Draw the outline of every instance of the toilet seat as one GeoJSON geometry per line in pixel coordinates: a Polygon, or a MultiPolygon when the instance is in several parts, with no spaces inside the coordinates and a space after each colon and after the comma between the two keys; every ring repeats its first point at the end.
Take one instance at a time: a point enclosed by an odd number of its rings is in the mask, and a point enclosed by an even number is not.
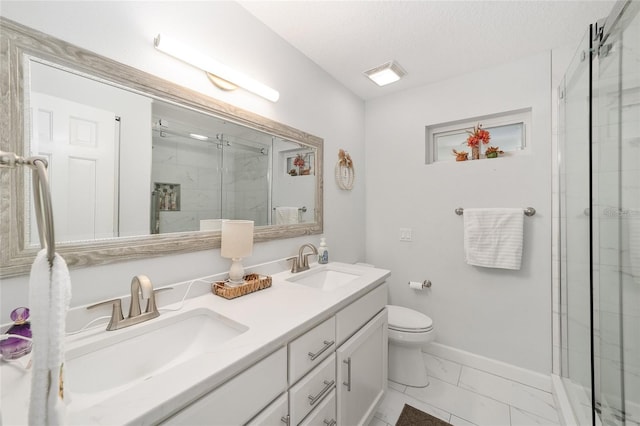
{"type": "Polygon", "coordinates": [[[388,315],[388,328],[395,331],[411,333],[423,333],[431,331],[433,328],[433,321],[427,316],[421,313],[411,309],[399,306],[391,305],[387,305],[388,315]]]}

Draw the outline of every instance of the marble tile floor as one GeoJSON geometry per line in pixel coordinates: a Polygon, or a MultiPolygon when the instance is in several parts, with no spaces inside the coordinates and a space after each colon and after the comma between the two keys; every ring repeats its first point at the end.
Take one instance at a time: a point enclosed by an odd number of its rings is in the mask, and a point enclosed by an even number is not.
{"type": "Polygon", "coordinates": [[[389,382],[388,391],[369,426],[394,426],[405,403],[450,423],[454,426],[524,426],[539,425],[552,426],[561,424],[560,416],[556,409],[554,399],[551,393],[486,372],[424,353],[423,357],[425,361],[431,384],[425,388],[412,388],[389,382]]]}

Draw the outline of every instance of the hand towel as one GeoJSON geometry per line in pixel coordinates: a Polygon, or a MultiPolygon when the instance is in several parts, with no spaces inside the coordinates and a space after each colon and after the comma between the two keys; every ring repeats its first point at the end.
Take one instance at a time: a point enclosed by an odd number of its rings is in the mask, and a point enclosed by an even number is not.
{"type": "Polygon", "coordinates": [[[466,208],[463,213],[464,219],[464,247],[465,259],[468,264],[482,267],[520,270],[521,264],[523,241],[523,235],[524,213],[522,208],[502,209],[484,208],[478,209],[466,208]]]}
{"type": "Polygon", "coordinates": [[[71,287],[69,273],[64,259],[56,253],[51,267],[49,266],[46,250],[40,250],[32,266],[30,278],[30,294],[31,326],[33,337],[32,379],[31,395],[29,411],[29,425],[61,425],[65,423],[66,411],[63,388],[64,346],[66,316],[71,298],[71,287]]]}
{"type": "Polygon", "coordinates": [[[276,207],[276,225],[295,224],[299,223],[299,211],[297,207],[276,207]]]}

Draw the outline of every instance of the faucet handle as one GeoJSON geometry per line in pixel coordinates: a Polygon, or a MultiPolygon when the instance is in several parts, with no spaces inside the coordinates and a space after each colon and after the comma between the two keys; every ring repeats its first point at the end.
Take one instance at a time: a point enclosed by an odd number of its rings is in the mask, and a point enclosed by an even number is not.
{"type": "Polygon", "coordinates": [[[105,305],[112,305],[112,312],[110,321],[107,326],[107,330],[116,330],[120,321],[125,320],[122,311],[122,304],[121,299],[113,299],[94,304],[87,307],[87,310],[96,308],[105,305]]]}
{"type": "Polygon", "coordinates": [[[292,257],[286,258],[286,261],[293,261],[292,264],[291,273],[297,273],[299,269],[298,256],[294,256],[292,257]]]}
{"type": "Polygon", "coordinates": [[[174,288],[172,287],[167,287],[159,289],[154,289],[150,298],[148,299],[145,313],[159,313],[155,299],[155,295],[158,293],[165,291],[171,290],[174,288]]]}
{"type": "Polygon", "coordinates": [[[308,257],[314,255],[318,256],[317,255],[316,253],[308,253],[304,255],[303,259],[303,263],[302,267],[304,268],[308,268],[309,266],[309,262],[308,257]]]}

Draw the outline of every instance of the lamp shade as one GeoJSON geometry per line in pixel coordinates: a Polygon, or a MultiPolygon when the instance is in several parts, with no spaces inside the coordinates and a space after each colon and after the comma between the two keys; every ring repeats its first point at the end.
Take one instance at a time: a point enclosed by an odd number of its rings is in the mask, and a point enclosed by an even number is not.
{"type": "Polygon", "coordinates": [[[253,241],[254,221],[244,220],[226,220],[222,222],[221,233],[221,256],[225,258],[244,258],[252,255],[253,241]]]}

